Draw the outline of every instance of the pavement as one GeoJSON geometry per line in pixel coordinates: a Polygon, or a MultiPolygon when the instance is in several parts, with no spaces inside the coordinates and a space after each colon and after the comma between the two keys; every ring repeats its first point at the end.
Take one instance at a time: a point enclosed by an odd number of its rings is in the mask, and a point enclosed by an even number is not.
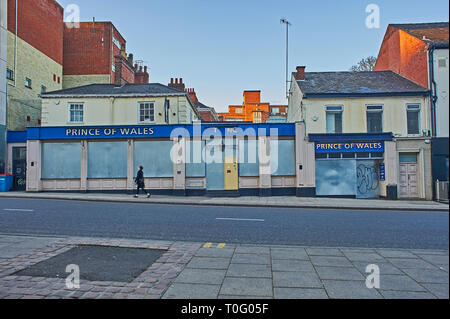
{"type": "Polygon", "coordinates": [[[284,196],[263,197],[253,196],[247,196],[228,198],[221,197],[173,196],[161,196],[155,195],[148,199],[143,195],[139,198],[135,198],[131,195],[124,194],[86,193],[54,193],[0,192],[0,198],[15,198],[46,199],[86,201],[139,203],[158,204],[183,205],[222,206],[257,207],[301,208],[320,208],[343,209],[382,210],[423,211],[449,211],[449,205],[432,201],[418,200],[351,199],[347,198],[331,198],[284,196]]]}
{"type": "Polygon", "coordinates": [[[145,240],[114,239],[78,237],[43,237],[1,234],[0,239],[0,298],[19,299],[64,299],[68,298],[87,299],[105,298],[110,299],[242,299],[250,298],[263,299],[360,299],[364,298],[375,299],[449,299],[449,250],[392,249],[380,248],[335,248],[270,245],[242,245],[238,244],[145,240]],[[80,288],[68,289],[65,278],[51,278],[16,275],[22,270],[69,251],[81,245],[95,245],[99,246],[165,250],[162,255],[131,282],[80,280],[80,288]],[[380,275],[380,288],[367,289],[366,280],[370,274],[365,272],[368,265],[377,265],[380,275]]]}

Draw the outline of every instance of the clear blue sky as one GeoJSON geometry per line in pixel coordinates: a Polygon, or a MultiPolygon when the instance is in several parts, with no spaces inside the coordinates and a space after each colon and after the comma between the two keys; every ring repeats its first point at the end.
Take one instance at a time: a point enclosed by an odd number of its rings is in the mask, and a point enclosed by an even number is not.
{"type": "Polygon", "coordinates": [[[91,21],[94,16],[97,21],[111,21],[127,41],[127,51],[150,66],[150,81],[167,84],[171,77],[182,77],[188,87],[194,87],[201,102],[215,107],[217,111],[225,111],[228,105],[241,104],[243,90],[262,90],[262,100],[275,104],[285,104],[285,26],[279,23],[280,18],[287,18],[292,24],[290,30],[289,71],[294,72],[296,65],[307,65],[307,71],[338,71],[347,70],[362,58],[372,55],[377,56],[388,23],[440,22],[449,20],[449,6],[447,0],[368,0],[321,0],[314,1],[300,0],[154,0],[56,0],[64,7],[70,4],[76,4],[80,7],[81,21],[91,21]],[[367,4],[376,3],[380,9],[380,29],[368,29],[365,25],[367,4]]]}

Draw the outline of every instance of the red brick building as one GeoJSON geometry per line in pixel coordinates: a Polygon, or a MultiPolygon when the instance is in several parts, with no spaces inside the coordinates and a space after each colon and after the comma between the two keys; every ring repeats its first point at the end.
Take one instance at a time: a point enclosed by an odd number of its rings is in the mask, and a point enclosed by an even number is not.
{"type": "Polygon", "coordinates": [[[194,88],[186,88],[182,78],[171,78],[170,82],[168,86],[175,89],[189,93],[189,96],[197,110],[201,118],[201,122],[218,122],[219,118],[214,108],[205,105],[198,100],[196,93],[194,88]]]}
{"type": "Polygon", "coordinates": [[[127,83],[149,83],[149,74],[147,68],[134,62],[132,53],[127,55],[126,50],[126,41],[111,22],[93,22],[79,22],[79,27],[75,27],[71,24],[65,24],[64,29],[64,49],[63,66],[64,80],[63,87],[65,88],[95,83],[114,83],[120,85],[127,83]]]}

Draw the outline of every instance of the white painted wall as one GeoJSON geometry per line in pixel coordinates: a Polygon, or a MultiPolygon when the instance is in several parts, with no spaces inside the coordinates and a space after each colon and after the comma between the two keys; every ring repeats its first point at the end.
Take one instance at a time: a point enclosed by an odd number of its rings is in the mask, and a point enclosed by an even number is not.
{"type": "Polygon", "coordinates": [[[433,54],[434,76],[436,84],[437,90],[437,96],[438,98],[436,108],[436,119],[437,137],[449,137],[449,62],[449,49],[440,49],[434,51],[433,54]],[[439,66],[441,60],[441,64],[445,60],[445,66],[439,66]]]}

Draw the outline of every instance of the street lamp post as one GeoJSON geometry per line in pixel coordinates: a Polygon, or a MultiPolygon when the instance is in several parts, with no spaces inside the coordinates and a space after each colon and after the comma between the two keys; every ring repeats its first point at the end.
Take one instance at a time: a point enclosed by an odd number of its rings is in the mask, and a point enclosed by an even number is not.
{"type": "Polygon", "coordinates": [[[289,99],[289,89],[288,87],[289,83],[289,79],[288,75],[289,71],[288,59],[289,59],[288,49],[288,45],[289,35],[288,37],[289,31],[289,26],[292,24],[286,19],[281,19],[280,22],[281,23],[286,25],[286,98],[289,99]]]}

